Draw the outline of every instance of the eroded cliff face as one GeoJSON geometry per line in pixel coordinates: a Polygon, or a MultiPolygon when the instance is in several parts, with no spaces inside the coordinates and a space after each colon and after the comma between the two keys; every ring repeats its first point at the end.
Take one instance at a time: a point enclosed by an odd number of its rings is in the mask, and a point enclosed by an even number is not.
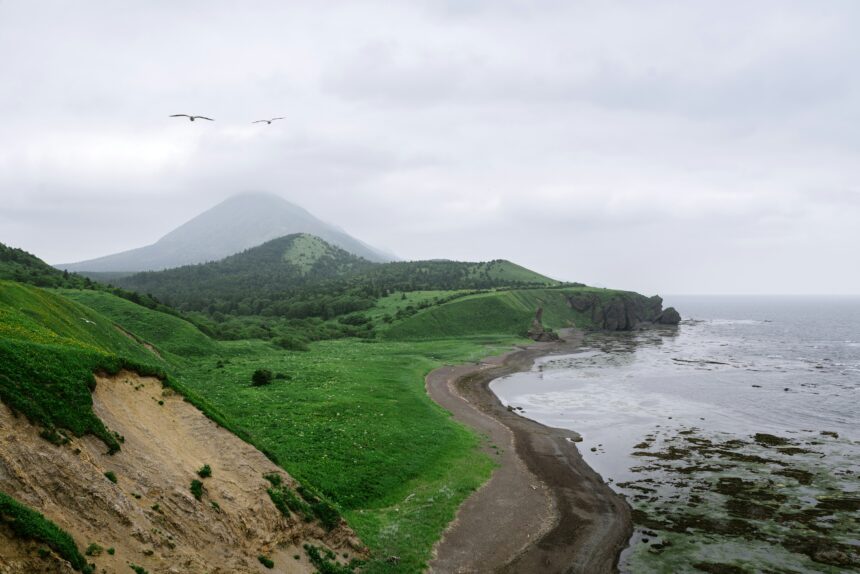
{"type": "MultiPolygon", "coordinates": [[[[156,379],[125,372],[112,377],[98,377],[93,397],[95,413],[124,439],[121,452],[108,456],[104,444],[92,437],[76,438],[66,446],[54,446],[39,437],[39,429],[0,404],[0,489],[43,514],[71,534],[82,551],[93,542],[106,549],[92,559],[99,572],[130,572],[130,563],[141,566],[151,573],[187,573],[314,572],[302,547],[306,542],[333,550],[342,562],[362,554],[361,544],[344,522],[329,532],[317,522],[307,522],[294,514],[287,519],[272,503],[263,474],[280,473],[285,484],[295,487],[297,483],[256,449],[220,427],[156,379]],[[200,501],[190,491],[191,480],[201,480],[204,489],[200,501]],[[263,554],[276,562],[273,570],[266,569],[257,558],[263,554]],[[201,478],[195,472],[207,463],[212,469],[211,477],[201,478]],[[116,476],[116,484],[104,475],[109,471],[116,476]]],[[[34,545],[12,539],[0,529],[0,572],[68,572],[53,556],[45,560],[35,555],[34,545]]]]}
{"type": "Polygon", "coordinates": [[[622,293],[614,295],[607,300],[602,299],[599,295],[591,293],[581,293],[567,296],[568,305],[573,309],[581,313],[590,314],[594,327],[601,330],[616,331],[629,331],[651,324],[677,325],[681,319],[677,311],[671,307],[664,310],[662,306],[662,298],[658,296],[647,297],[634,293],[622,293]]]}

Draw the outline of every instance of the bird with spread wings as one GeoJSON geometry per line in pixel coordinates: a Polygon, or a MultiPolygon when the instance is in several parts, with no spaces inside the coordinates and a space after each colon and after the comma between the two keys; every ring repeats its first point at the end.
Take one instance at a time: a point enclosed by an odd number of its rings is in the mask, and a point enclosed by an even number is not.
{"type": "Polygon", "coordinates": [[[205,116],[196,115],[180,114],[174,114],[169,116],[170,117],[186,117],[192,122],[196,120],[197,119],[201,119],[210,121],[214,121],[213,119],[205,116]]]}
{"type": "Polygon", "coordinates": [[[265,123],[268,125],[272,124],[272,122],[278,120],[285,119],[285,117],[273,117],[275,118],[267,119],[263,119],[252,122],[250,123],[265,123]]]}

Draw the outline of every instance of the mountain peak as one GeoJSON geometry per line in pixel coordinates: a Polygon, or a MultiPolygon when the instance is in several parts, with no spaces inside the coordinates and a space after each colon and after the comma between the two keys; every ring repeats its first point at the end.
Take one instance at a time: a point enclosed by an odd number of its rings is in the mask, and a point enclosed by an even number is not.
{"type": "Polygon", "coordinates": [[[56,266],[71,271],[116,272],[150,271],[218,260],[282,236],[303,233],[314,235],[353,254],[375,262],[391,261],[392,257],[351,236],[340,228],[322,221],[303,208],[275,194],[253,191],[232,196],[190,220],[162,237],[152,245],[83,262],[56,266]]]}

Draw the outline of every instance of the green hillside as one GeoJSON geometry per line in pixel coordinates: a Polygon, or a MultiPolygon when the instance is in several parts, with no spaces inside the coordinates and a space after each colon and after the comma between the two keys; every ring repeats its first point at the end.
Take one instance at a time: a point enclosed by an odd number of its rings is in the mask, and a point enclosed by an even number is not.
{"type": "Polygon", "coordinates": [[[385,339],[439,339],[478,335],[501,334],[523,336],[528,329],[538,307],[544,308],[543,321],[544,326],[554,329],[566,327],[592,328],[591,315],[577,311],[568,304],[567,296],[576,293],[589,293],[607,299],[621,292],[585,287],[572,287],[561,289],[529,289],[496,291],[465,296],[437,306],[432,306],[394,324],[380,333],[385,339]]]}
{"type": "Polygon", "coordinates": [[[226,316],[261,316],[291,319],[320,318],[325,320],[372,308],[378,299],[394,292],[470,290],[482,290],[503,287],[541,287],[557,285],[556,281],[507,261],[499,260],[477,263],[440,260],[384,263],[373,263],[350,254],[312,235],[297,234],[280,238],[216,262],[115,278],[114,282],[124,288],[152,295],[181,311],[202,313],[221,323],[226,316]]]}
{"type": "Polygon", "coordinates": [[[61,287],[82,288],[90,284],[90,280],[74,274],[65,273],[49,265],[37,257],[21,249],[10,247],[0,243],[0,280],[11,280],[43,287],[61,287]]]}
{"type": "Polygon", "coordinates": [[[304,312],[302,306],[314,301],[313,292],[298,296],[302,288],[332,279],[340,279],[370,268],[374,264],[312,236],[297,234],[276,239],[219,261],[156,272],[147,272],[115,279],[117,285],[143,293],[153,294],[167,304],[180,310],[242,315],[314,316],[319,307],[312,305],[304,312]],[[290,309],[299,311],[291,314],[290,309]]]}
{"type": "Polygon", "coordinates": [[[217,349],[217,343],[203,333],[194,325],[176,316],[147,308],[106,292],[89,290],[76,290],[64,289],[57,291],[66,298],[82,304],[96,311],[148,343],[154,345],[157,350],[182,357],[199,357],[213,354],[217,349]]]}
{"type": "Polygon", "coordinates": [[[0,281],[0,338],[43,344],[67,346],[103,354],[111,354],[143,362],[157,362],[157,357],[127,335],[112,322],[90,308],[45,290],[9,281],[0,281]]]}
{"type": "Polygon", "coordinates": [[[99,371],[114,373],[123,368],[132,368],[142,373],[162,373],[157,357],[120,330],[110,321],[87,307],[41,289],[8,281],[0,281],[0,398],[8,406],[45,428],[44,437],[55,442],[62,442],[64,431],[76,435],[93,434],[102,439],[112,451],[119,449],[119,443],[92,411],[91,389],[94,382],[93,373],[99,371]]]}

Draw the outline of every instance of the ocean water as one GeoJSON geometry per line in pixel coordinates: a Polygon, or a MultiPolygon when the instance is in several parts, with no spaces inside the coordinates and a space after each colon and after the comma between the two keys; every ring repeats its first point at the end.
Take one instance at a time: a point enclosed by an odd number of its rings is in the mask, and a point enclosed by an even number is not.
{"type": "Polygon", "coordinates": [[[584,435],[579,447],[588,462],[633,506],[636,532],[622,558],[621,571],[637,573],[690,572],[860,572],[860,297],[754,297],[668,296],[665,304],[677,307],[685,319],[679,327],[628,333],[587,335],[585,347],[575,354],[542,358],[531,371],[496,380],[491,387],[504,403],[521,408],[524,415],[551,426],[570,428],[584,435]]]}

